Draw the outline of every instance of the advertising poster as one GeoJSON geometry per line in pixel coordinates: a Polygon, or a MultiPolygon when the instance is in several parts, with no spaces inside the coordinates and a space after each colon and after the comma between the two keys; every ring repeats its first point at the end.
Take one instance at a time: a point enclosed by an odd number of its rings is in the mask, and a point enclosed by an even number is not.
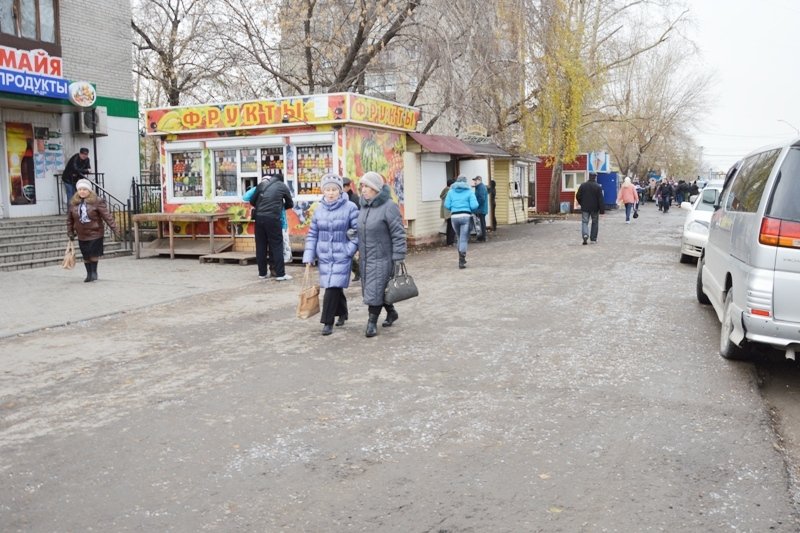
{"type": "Polygon", "coordinates": [[[6,123],[6,140],[10,187],[10,205],[31,205],[36,203],[35,167],[33,150],[34,144],[33,128],[31,124],[11,123],[6,123]]]}

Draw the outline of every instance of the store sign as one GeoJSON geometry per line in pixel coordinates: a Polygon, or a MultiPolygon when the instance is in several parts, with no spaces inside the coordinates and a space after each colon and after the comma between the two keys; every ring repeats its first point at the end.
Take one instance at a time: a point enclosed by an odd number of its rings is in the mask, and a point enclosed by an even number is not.
{"type": "Polygon", "coordinates": [[[381,126],[410,131],[416,131],[417,124],[420,114],[419,110],[414,108],[397,104],[360,95],[350,95],[350,118],[354,121],[364,122],[381,126]]]}
{"type": "Polygon", "coordinates": [[[63,99],[68,97],[69,81],[62,77],[62,61],[60,57],[50,56],[45,50],[21,50],[0,45],[0,91],[29,95],[63,99]]]}
{"type": "Polygon", "coordinates": [[[152,109],[146,111],[147,129],[148,134],[159,134],[278,127],[316,126],[322,124],[341,123],[351,120],[394,129],[414,131],[419,119],[419,109],[361,95],[349,95],[345,93],[329,94],[222,104],[152,109]]]}

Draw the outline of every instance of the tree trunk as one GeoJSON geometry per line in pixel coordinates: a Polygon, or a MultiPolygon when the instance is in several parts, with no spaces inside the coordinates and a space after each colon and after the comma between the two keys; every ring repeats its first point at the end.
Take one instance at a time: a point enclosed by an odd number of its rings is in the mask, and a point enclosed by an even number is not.
{"type": "Polygon", "coordinates": [[[562,176],[563,165],[562,158],[558,157],[554,162],[550,184],[549,205],[549,213],[554,214],[560,212],[560,197],[562,176]]]}

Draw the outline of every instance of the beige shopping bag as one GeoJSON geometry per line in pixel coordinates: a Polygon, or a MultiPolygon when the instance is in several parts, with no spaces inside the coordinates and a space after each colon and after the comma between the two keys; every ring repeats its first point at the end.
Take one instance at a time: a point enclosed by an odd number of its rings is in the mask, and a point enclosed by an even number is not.
{"type": "Polygon", "coordinates": [[[306,319],[311,317],[320,312],[320,305],[319,298],[320,288],[318,284],[313,284],[311,280],[311,266],[307,263],[300,293],[296,314],[297,318],[306,319]]]}

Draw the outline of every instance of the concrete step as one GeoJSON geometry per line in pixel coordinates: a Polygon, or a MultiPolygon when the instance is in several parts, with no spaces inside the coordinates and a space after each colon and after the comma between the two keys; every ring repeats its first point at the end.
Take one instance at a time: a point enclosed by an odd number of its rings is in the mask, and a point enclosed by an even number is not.
{"type": "Polygon", "coordinates": [[[15,237],[21,235],[44,233],[52,233],[60,230],[62,234],[66,235],[66,224],[65,220],[56,221],[54,220],[49,220],[36,223],[31,222],[27,223],[17,223],[13,224],[7,223],[0,225],[0,240],[9,237],[15,237]]]}
{"type": "MultiPolygon", "coordinates": [[[[20,270],[58,265],[62,264],[64,249],[62,246],[58,255],[53,257],[45,257],[34,259],[26,259],[9,262],[0,263],[0,272],[20,270]]],[[[115,244],[105,246],[103,259],[107,259],[111,258],[131,255],[132,251],[119,248],[115,249],[115,245],[119,245],[121,243],[113,243],[115,244]]],[[[82,258],[76,247],[76,268],[79,268],[82,258]]]]}
{"type": "Polygon", "coordinates": [[[66,246],[67,238],[66,232],[62,231],[32,234],[24,234],[8,237],[0,238],[0,253],[11,252],[11,251],[27,249],[38,249],[47,247],[66,246]]]}

